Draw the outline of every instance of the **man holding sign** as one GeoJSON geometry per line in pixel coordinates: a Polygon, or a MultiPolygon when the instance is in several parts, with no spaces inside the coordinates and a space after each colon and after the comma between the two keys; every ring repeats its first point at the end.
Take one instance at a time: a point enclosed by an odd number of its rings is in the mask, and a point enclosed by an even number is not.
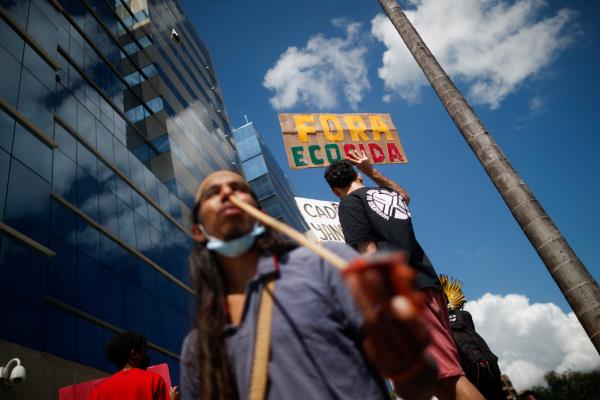
{"type": "Polygon", "coordinates": [[[479,392],[465,377],[459,362],[457,350],[450,334],[450,328],[445,298],[437,275],[431,263],[416,239],[412,225],[410,212],[408,208],[409,195],[402,187],[375,169],[364,151],[349,150],[346,159],[333,162],[325,171],[325,178],[333,191],[341,200],[339,206],[339,217],[346,242],[362,253],[369,254],[388,251],[392,252],[401,251],[405,252],[409,263],[417,272],[415,283],[423,299],[423,315],[427,322],[433,341],[426,351],[436,360],[438,367],[438,383],[434,394],[441,399],[483,399],[479,392]],[[362,177],[354,170],[353,164],[362,172],[376,183],[379,187],[364,187],[362,177]]]}

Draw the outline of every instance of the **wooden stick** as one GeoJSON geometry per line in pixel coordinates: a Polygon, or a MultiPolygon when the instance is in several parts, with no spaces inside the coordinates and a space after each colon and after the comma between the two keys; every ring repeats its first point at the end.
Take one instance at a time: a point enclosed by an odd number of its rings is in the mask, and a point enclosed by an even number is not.
{"type": "Polygon", "coordinates": [[[336,254],[324,247],[308,239],[305,235],[291,227],[238,198],[236,195],[230,195],[229,200],[235,205],[250,215],[263,224],[283,234],[299,243],[301,245],[307,248],[340,270],[344,270],[347,266],[348,262],[336,254]]]}

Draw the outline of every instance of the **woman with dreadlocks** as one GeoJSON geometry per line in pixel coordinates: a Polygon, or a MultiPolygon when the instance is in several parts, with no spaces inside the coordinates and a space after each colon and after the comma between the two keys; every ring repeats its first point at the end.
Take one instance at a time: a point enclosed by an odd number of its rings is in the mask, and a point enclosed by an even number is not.
{"type": "MultiPolygon", "coordinates": [[[[383,377],[394,379],[405,399],[429,399],[435,382],[435,367],[423,353],[429,339],[413,302],[408,297],[376,298],[386,283],[376,270],[369,274],[349,273],[342,277],[339,271],[307,250],[280,239],[231,202],[228,197],[233,196],[256,207],[258,200],[241,176],[233,172],[219,171],[208,176],[199,187],[194,208],[192,234],[197,244],[190,258],[197,294],[197,322],[182,346],[181,383],[182,399],[338,399],[345,398],[368,399],[388,399],[389,395],[383,377]]],[[[328,248],[347,260],[357,256],[353,249],[341,244],[330,244],[328,248]]]]}

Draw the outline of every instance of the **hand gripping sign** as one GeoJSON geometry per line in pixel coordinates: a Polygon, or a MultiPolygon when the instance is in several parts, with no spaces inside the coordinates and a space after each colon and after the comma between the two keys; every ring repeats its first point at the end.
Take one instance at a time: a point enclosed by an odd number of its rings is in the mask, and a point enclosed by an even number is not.
{"type": "Polygon", "coordinates": [[[363,150],[369,158],[372,164],[408,163],[395,127],[389,114],[369,114],[365,113],[351,114],[292,114],[280,113],[279,118],[290,169],[296,169],[326,167],[334,161],[346,158],[348,153],[353,150],[363,150]]]}

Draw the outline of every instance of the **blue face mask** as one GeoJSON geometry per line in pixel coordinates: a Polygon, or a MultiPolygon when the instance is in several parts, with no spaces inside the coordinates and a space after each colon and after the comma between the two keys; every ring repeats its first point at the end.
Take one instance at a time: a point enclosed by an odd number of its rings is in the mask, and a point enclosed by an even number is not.
{"type": "Polygon", "coordinates": [[[220,254],[226,257],[230,257],[231,258],[236,257],[244,253],[252,247],[257,237],[265,232],[265,227],[261,225],[256,224],[251,232],[245,235],[235,239],[227,241],[220,240],[207,234],[203,227],[199,227],[208,239],[207,248],[220,254]]]}

